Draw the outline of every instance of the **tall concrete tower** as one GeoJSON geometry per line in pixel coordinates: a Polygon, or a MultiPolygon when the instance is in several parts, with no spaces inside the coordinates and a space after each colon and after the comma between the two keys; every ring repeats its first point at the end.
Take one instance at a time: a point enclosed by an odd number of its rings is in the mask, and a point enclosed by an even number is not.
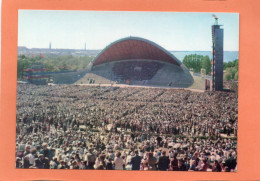
{"type": "Polygon", "coordinates": [[[215,22],[213,26],[212,24],[212,58],[212,81],[211,90],[215,91],[219,91],[223,90],[223,43],[224,33],[220,26],[222,26],[223,25],[218,25],[218,18],[214,15],[212,16],[215,18],[215,22]]]}
{"type": "Polygon", "coordinates": [[[84,49],[86,52],[86,41],[84,45],[84,49]]]}
{"type": "Polygon", "coordinates": [[[51,49],[51,41],[49,44],[49,49],[51,49]]]}

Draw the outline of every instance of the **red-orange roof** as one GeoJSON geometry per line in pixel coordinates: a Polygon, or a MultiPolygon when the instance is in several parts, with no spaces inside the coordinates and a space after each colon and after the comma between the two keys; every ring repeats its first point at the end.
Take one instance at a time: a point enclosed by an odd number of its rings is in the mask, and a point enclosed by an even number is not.
{"type": "Polygon", "coordinates": [[[114,61],[133,59],[142,59],[155,60],[162,61],[175,64],[176,65],[180,65],[181,63],[179,60],[168,51],[151,41],[142,38],[136,37],[127,37],[129,38],[124,38],[114,42],[104,49],[103,50],[94,60],[93,66],[94,65],[95,66],[96,65],[114,61]]]}

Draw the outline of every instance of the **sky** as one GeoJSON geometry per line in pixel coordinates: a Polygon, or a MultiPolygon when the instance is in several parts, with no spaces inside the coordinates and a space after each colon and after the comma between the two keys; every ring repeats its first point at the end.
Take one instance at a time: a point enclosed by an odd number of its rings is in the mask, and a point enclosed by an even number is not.
{"type": "Polygon", "coordinates": [[[170,51],[211,51],[212,41],[211,26],[215,21],[211,14],[215,14],[219,18],[218,23],[223,26],[224,32],[224,51],[238,51],[239,45],[239,13],[193,13],[171,12],[148,12],[126,11],[71,11],[37,10],[19,10],[18,17],[18,46],[25,46],[28,48],[48,48],[50,41],[52,48],[84,49],[85,42],[87,49],[103,49],[111,43],[119,39],[131,36],[141,37],[152,41],[170,51]]]}

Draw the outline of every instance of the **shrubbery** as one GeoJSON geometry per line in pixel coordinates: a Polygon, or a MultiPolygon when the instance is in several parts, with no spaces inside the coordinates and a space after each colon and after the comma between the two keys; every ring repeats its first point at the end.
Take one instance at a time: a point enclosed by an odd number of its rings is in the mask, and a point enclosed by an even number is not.
{"type": "Polygon", "coordinates": [[[206,73],[208,76],[211,72],[211,62],[209,56],[198,55],[196,54],[192,54],[190,55],[186,55],[183,60],[183,63],[187,68],[192,69],[196,73],[200,73],[200,72],[202,68],[206,70],[205,74],[206,73]]]}
{"type": "Polygon", "coordinates": [[[48,67],[48,71],[53,72],[65,70],[74,70],[85,69],[90,62],[94,59],[94,57],[86,56],[80,56],[78,57],[70,55],[59,56],[55,57],[47,56],[43,57],[39,56],[31,57],[23,55],[19,55],[18,57],[17,68],[17,75],[18,79],[22,79],[23,74],[23,70],[27,68],[30,68],[33,63],[42,63],[47,69],[48,67]]]}
{"type": "Polygon", "coordinates": [[[229,63],[224,62],[223,67],[225,71],[224,78],[224,80],[231,81],[229,80],[233,80],[237,81],[238,79],[238,59],[235,60],[231,62],[227,62],[229,63]]]}

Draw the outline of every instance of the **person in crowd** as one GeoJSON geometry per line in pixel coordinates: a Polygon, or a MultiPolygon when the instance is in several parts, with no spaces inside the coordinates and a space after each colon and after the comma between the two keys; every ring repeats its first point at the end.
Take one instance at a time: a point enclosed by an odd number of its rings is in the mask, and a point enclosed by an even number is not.
{"type": "Polygon", "coordinates": [[[31,153],[30,149],[31,149],[30,145],[26,145],[25,147],[25,151],[23,155],[24,157],[31,153]]]}
{"type": "Polygon", "coordinates": [[[168,170],[169,168],[169,166],[170,160],[168,156],[166,156],[166,151],[163,151],[162,154],[163,155],[159,157],[158,168],[159,170],[164,171],[168,170]]]}
{"type": "Polygon", "coordinates": [[[123,168],[125,164],[124,160],[125,159],[121,158],[121,152],[117,152],[116,156],[114,160],[115,170],[123,170],[123,168]]]}
{"type": "Polygon", "coordinates": [[[87,154],[88,168],[90,169],[94,169],[94,165],[96,160],[96,156],[93,152],[93,148],[90,148],[88,153],[87,154]]]}
{"type": "Polygon", "coordinates": [[[231,151],[228,156],[228,158],[225,162],[225,165],[229,168],[227,169],[231,171],[233,168],[234,170],[237,164],[235,157],[234,159],[231,151]]]}
{"type": "Polygon", "coordinates": [[[106,170],[113,170],[114,168],[113,167],[112,158],[108,158],[108,161],[106,165],[106,170]]]}
{"type": "Polygon", "coordinates": [[[207,158],[202,158],[202,164],[201,164],[199,168],[198,166],[198,170],[201,171],[207,171],[208,167],[209,167],[207,158]]]}
{"type": "Polygon", "coordinates": [[[148,152],[148,159],[147,159],[149,167],[149,170],[157,170],[157,159],[154,157],[152,152],[148,152]]]}
{"type": "Polygon", "coordinates": [[[43,143],[42,146],[42,151],[41,149],[40,154],[43,154],[44,156],[45,157],[50,158],[51,154],[50,156],[50,150],[46,147],[48,147],[48,144],[47,143],[43,143]]]}
{"type": "Polygon", "coordinates": [[[132,170],[140,170],[141,160],[142,162],[142,158],[143,157],[139,156],[139,154],[138,150],[135,150],[135,155],[136,156],[132,157],[131,162],[132,166],[132,170]]]}
{"type": "Polygon", "coordinates": [[[171,166],[170,170],[174,171],[178,171],[178,158],[177,160],[178,153],[174,153],[174,155],[172,159],[171,157],[170,164],[170,168],[171,166]]]}
{"type": "Polygon", "coordinates": [[[178,159],[178,164],[176,172],[177,171],[187,171],[186,168],[185,164],[184,163],[183,159],[178,159]]]}
{"type": "Polygon", "coordinates": [[[196,171],[196,160],[191,160],[189,169],[187,170],[192,171],[196,171]]]}
{"type": "Polygon", "coordinates": [[[30,165],[29,157],[27,154],[24,158],[23,163],[23,168],[28,168],[32,165],[30,165]]]}
{"type": "Polygon", "coordinates": [[[212,171],[215,172],[221,172],[222,170],[220,165],[218,161],[216,160],[215,159],[214,164],[212,168],[212,171]]]}
{"type": "Polygon", "coordinates": [[[41,154],[38,156],[40,157],[35,160],[35,164],[36,168],[43,169],[43,168],[47,168],[46,163],[46,161],[43,154],[41,154]]]}

